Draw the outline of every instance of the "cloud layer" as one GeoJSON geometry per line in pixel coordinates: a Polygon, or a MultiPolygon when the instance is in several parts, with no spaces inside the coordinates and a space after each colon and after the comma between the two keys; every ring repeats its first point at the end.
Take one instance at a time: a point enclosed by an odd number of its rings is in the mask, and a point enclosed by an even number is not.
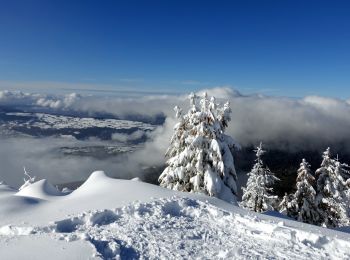
{"type": "MultiPolygon", "coordinates": [[[[232,135],[244,145],[256,144],[260,140],[284,149],[322,148],[328,144],[349,142],[348,130],[350,126],[350,101],[316,96],[308,96],[301,99],[297,99],[282,97],[272,97],[260,95],[253,95],[245,96],[227,87],[200,90],[197,94],[201,95],[205,90],[209,96],[214,96],[220,101],[230,100],[232,110],[232,121],[227,132],[232,135]]],[[[178,105],[186,110],[189,102],[186,95],[150,95],[136,98],[89,96],[82,96],[74,93],[62,96],[57,96],[16,92],[0,91],[0,105],[19,105],[34,106],[56,110],[82,112],[92,115],[106,113],[122,118],[135,115],[153,118],[162,113],[167,118],[174,118],[173,106],[178,105]]]]}
{"type": "MultiPolygon", "coordinates": [[[[3,140],[0,152],[3,159],[2,165],[8,165],[0,172],[4,177],[16,174],[16,182],[20,181],[23,165],[38,172],[41,178],[46,174],[56,182],[65,180],[69,181],[84,178],[92,171],[98,169],[103,169],[114,176],[129,177],[140,174],[140,167],[162,165],[165,161],[164,154],[169,143],[176,120],[173,108],[177,104],[185,110],[190,106],[186,95],[151,95],[139,97],[117,97],[85,96],[74,94],[60,96],[37,94],[31,94],[19,92],[0,91],[0,105],[27,106],[34,106],[56,111],[66,111],[83,112],[91,115],[103,113],[111,114],[121,118],[137,115],[153,118],[162,113],[166,118],[165,123],[149,134],[149,140],[143,149],[132,154],[121,163],[117,159],[104,161],[80,158],[76,158],[69,160],[61,159],[48,152],[56,141],[50,140],[27,140],[23,141],[3,140]]],[[[295,152],[303,150],[315,149],[321,152],[328,146],[337,146],[350,152],[350,140],[349,136],[350,122],[350,102],[345,100],[316,96],[309,96],[298,99],[283,97],[272,97],[261,95],[243,95],[228,87],[219,87],[214,89],[201,90],[196,94],[201,95],[205,91],[211,96],[215,96],[219,102],[230,101],[232,110],[232,120],[226,132],[231,135],[244,146],[254,145],[262,141],[268,144],[269,148],[283,149],[295,152]]],[[[120,141],[131,141],[141,137],[143,133],[135,133],[132,137],[118,134],[114,135],[114,139],[120,141]]]]}
{"type": "Polygon", "coordinates": [[[17,187],[23,183],[23,167],[25,166],[27,171],[39,179],[46,179],[55,184],[66,183],[84,180],[95,170],[104,170],[111,176],[119,178],[129,178],[133,175],[125,168],[123,161],[127,160],[122,156],[113,158],[112,156],[102,160],[91,157],[75,156],[65,156],[59,151],[59,147],[64,147],[98,145],[107,144],[97,140],[80,141],[70,138],[10,138],[8,139],[0,139],[1,143],[0,152],[0,180],[5,182],[15,187],[17,187]]]}

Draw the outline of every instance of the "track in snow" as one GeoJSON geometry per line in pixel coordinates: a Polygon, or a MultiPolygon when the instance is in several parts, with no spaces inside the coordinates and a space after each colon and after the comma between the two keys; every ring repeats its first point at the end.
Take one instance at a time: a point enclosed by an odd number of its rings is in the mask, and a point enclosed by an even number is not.
{"type": "Polygon", "coordinates": [[[181,258],[222,259],[254,258],[265,259],[350,259],[350,254],[348,250],[350,243],[340,239],[331,238],[284,226],[282,221],[278,223],[267,220],[262,220],[255,216],[242,215],[225,211],[209,204],[192,199],[174,197],[169,199],[158,199],[149,203],[133,203],[128,206],[112,210],[94,211],[86,212],[76,216],[55,222],[45,227],[21,227],[5,226],[0,228],[0,235],[6,236],[21,235],[32,236],[48,235],[54,239],[65,240],[69,242],[80,240],[85,241],[93,247],[95,252],[95,257],[106,259],[177,259],[181,258]]]}

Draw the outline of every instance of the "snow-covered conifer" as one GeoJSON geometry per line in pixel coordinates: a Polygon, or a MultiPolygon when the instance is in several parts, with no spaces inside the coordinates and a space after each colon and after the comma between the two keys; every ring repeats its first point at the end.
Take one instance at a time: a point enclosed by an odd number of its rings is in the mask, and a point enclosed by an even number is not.
{"type": "Polygon", "coordinates": [[[166,153],[167,161],[167,166],[159,178],[160,185],[175,190],[191,192],[201,192],[211,196],[219,197],[228,201],[235,202],[237,193],[236,180],[237,178],[234,164],[233,153],[239,146],[230,136],[223,134],[230,120],[231,109],[228,102],[221,107],[216,101],[213,96],[209,101],[206,92],[198,103],[198,98],[193,92],[189,97],[191,106],[188,112],[184,116],[178,107],[175,107],[176,115],[179,121],[174,128],[174,133],[171,139],[171,143],[166,153]]]}
{"type": "Polygon", "coordinates": [[[331,158],[330,148],[326,148],[328,149],[323,153],[323,160],[320,168],[316,170],[317,182],[317,192],[316,201],[321,214],[321,220],[319,224],[328,227],[337,227],[346,225],[350,224],[347,215],[347,195],[348,189],[346,184],[342,176],[342,172],[344,169],[344,165],[337,160],[331,158]]]}
{"type": "Polygon", "coordinates": [[[279,212],[285,215],[289,215],[290,207],[290,203],[291,199],[289,194],[285,193],[285,194],[282,199],[280,203],[279,204],[278,208],[279,212]]]}
{"type": "Polygon", "coordinates": [[[297,190],[293,195],[290,204],[288,215],[295,218],[299,221],[311,224],[318,224],[320,221],[320,212],[316,204],[315,197],[316,199],[316,192],[314,188],[315,184],[315,178],[311,173],[310,166],[304,158],[301,163],[297,173],[296,186],[297,190]]]}
{"type": "Polygon", "coordinates": [[[21,190],[26,187],[35,182],[36,177],[34,176],[35,177],[31,177],[31,175],[27,172],[25,167],[23,167],[24,171],[24,174],[25,176],[23,180],[24,180],[24,184],[18,189],[21,190]]]}
{"type": "Polygon", "coordinates": [[[246,208],[258,212],[262,212],[275,209],[275,205],[278,197],[272,194],[273,190],[273,186],[279,179],[270,171],[268,167],[264,166],[263,162],[261,157],[265,152],[262,147],[262,142],[255,151],[256,153],[256,162],[252,169],[248,174],[249,177],[247,183],[246,188],[243,188],[243,194],[242,201],[241,205],[246,208]]]}

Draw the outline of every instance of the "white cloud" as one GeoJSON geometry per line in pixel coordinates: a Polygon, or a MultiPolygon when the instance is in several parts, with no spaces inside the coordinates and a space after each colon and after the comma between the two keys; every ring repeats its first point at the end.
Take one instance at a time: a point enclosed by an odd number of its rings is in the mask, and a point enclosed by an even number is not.
{"type": "MultiPolygon", "coordinates": [[[[299,149],[313,147],[318,148],[328,144],[349,141],[348,132],[350,125],[350,107],[349,102],[339,99],[315,96],[310,96],[300,99],[281,97],[272,97],[261,95],[251,95],[245,96],[229,87],[218,87],[199,91],[197,95],[202,95],[205,90],[209,96],[214,96],[221,102],[229,99],[232,109],[232,121],[227,131],[244,145],[254,144],[261,140],[283,148],[294,148],[299,149]]],[[[83,112],[93,115],[97,113],[108,113],[122,118],[134,115],[149,117],[154,117],[162,113],[168,118],[174,118],[173,106],[178,105],[186,110],[189,106],[187,95],[147,95],[140,97],[117,97],[83,96],[72,94],[57,96],[38,94],[31,94],[19,92],[0,91],[0,104],[23,104],[40,106],[54,109],[62,109],[83,112]]],[[[116,138],[127,139],[124,137],[115,135],[116,138]]]]}
{"type": "Polygon", "coordinates": [[[0,152],[0,181],[4,181],[13,186],[17,187],[23,183],[23,166],[39,179],[45,178],[49,180],[53,183],[65,183],[83,180],[89,176],[94,170],[104,170],[111,176],[122,178],[128,178],[130,174],[125,168],[122,162],[126,160],[124,157],[111,157],[101,160],[90,157],[76,156],[64,156],[57,148],[62,147],[100,145],[106,144],[98,140],[79,141],[72,138],[61,138],[14,138],[0,139],[1,143],[0,152]]]}
{"type": "Polygon", "coordinates": [[[12,91],[4,90],[0,92],[0,105],[19,106],[21,105],[26,106],[34,106],[45,107],[55,109],[63,109],[68,108],[78,101],[77,100],[81,98],[80,94],[72,93],[68,94],[59,96],[43,94],[38,94],[26,93],[19,91],[12,91]]]}
{"type": "Polygon", "coordinates": [[[38,106],[44,107],[48,107],[54,109],[63,109],[68,108],[74,104],[76,101],[82,97],[80,95],[75,93],[70,93],[72,94],[67,94],[61,98],[55,97],[45,96],[38,98],[35,104],[38,106]]]}
{"type": "Polygon", "coordinates": [[[112,134],[112,140],[122,142],[134,141],[139,139],[143,137],[145,134],[145,132],[141,130],[138,130],[130,134],[118,133],[116,133],[112,134]]]}
{"type": "MultiPolygon", "coordinates": [[[[261,95],[253,95],[245,96],[229,87],[218,87],[206,90],[209,96],[213,95],[217,97],[218,102],[230,101],[232,110],[232,120],[226,132],[231,135],[243,145],[256,144],[261,141],[267,143],[270,148],[288,149],[296,151],[308,149],[316,149],[320,152],[328,146],[342,145],[350,151],[350,140],[349,136],[350,122],[350,102],[345,100],[315,96],[310,96],[300,99],[281,97],[272,97],[261,95]]],[[[147,95],[140,97],[113,97],[79,96],[75,94],[58,96],[40,94],[29,94],[18,92],[0,91],[0,104],[22,104],[41,106],[52,109],[62,109],[88,113],[92,115],[96,113],[106,113],[113,114],[119,117],[127,117],[131,115],[138,115],[153,117],[162,113],[167,117],[165,123],[149,135],[150,140],[145,145],[143,149],[132,154],[120,164],[116,161],[88,161],[84,167],[85,159],[80,159],[63,162],[44,157],[46,161],[36,160],[34,155],[31,163],[34,168],[40,172],[49,174],[54,169],[65,166],[61,173],[52,175],[56,177],[63,174],[67,178],[72,175],[87,176],[91,170],[106,167],[106,171],[117,176],[137,176],[140,172],[140,167],[145,166],[162,165],[165,161],[164,154],[169,144],[176,121],[173,108],[177,104],[186,110],[190,106],[186,95],[147,95]],[[45,166],[45,169],[38,169],[45,166]]],[[[36,147],[39,143],[33,144],[19,143],[12,147],[3,144],[0,149],[6,159],[11,153],[7,154],[5,149],[10,150],[17,147],[11,155],[15,158],[16,153],[20,155],[12,167],[29,161],[26,155],[27,147],[36,147]]],[[[133,136],[126,136],[118,133],[113,136],[115,140],[126,141],[139,138],[141,132],[136,132],[133,136]]],[[[204,90],[197,92],[198,95],[202,95],[204,90]]]]}

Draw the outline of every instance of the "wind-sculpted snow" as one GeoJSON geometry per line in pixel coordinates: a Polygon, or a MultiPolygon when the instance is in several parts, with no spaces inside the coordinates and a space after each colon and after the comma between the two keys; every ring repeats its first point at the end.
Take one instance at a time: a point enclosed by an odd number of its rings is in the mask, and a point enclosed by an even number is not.
{"type": "Polygon", "coordinates": [[[54,198],[58,196],[62,196],[66,194],[60,191],[46,180],[44,179],[43,179],[32,184],[19,191],[16,195],[19,196],[33,197],[46,200],[46,199],[50,198],[54,198]]]}
{"type": "Polygon", "coordinates": [[[73,259],[236,259],[349,259],[350,238],[348,234],[275,217],[250,212],[219,200],[202,195],[172,191],[138,181],[115,180],[107,177],[103,171],[93,172],[89,179],[77,190],[67,195],[55,194],[45,188],[43,182],[26,187],[26,195],[17,194],[12,190],[0,184],[0,253],[7,259],[31,258],[36,259],[59,259],[63,256],[73,259]],[[48,254],[48,249],[57,254],[48,254]],[[24,250],[13,250],[18,247],[24,250]]]}

